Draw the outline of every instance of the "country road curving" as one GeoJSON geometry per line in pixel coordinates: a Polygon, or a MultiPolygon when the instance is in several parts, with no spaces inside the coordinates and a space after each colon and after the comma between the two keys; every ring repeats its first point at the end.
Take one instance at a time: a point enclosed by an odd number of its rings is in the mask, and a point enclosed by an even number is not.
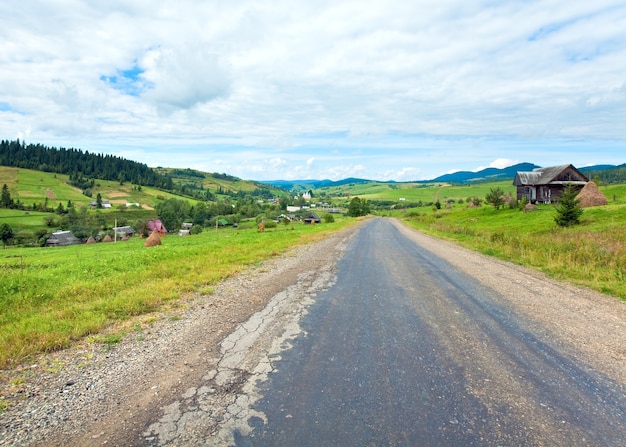
{"type": "Polygon", "coordinates": [[[43,365],[30,365],[38,379],[25,384],[10,410],[0,415],[0,445],[284,446],[365,445],[626,445],[626,302],[552,280],[536,272],[475,253],[413,231],[392,219],[376,218],[310,246],[303,247],[221,284],[210,297],[196,297],[176,319],[162,319],[140,336],[132,337],[107,352],[84,346],[56,355],[59,371],[44,371],[43,365]]]}

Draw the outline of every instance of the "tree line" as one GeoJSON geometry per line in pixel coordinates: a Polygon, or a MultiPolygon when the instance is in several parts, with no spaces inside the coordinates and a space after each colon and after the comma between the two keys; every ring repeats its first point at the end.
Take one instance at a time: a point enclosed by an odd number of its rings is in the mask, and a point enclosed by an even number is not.
{"type": "Polygon", "coordinates": [[[0,165],[69,175],[73,179],[93,178],[123,182],[131,182],[135,184],[170,190],[174,187],[171,178],[159,174],[145,164],[129,160],[113,155],[92,153],[78,149],[54,148],[39,144],[28,144],[18,139],[13,141],[4,140],[0,141],[0,165]]]}

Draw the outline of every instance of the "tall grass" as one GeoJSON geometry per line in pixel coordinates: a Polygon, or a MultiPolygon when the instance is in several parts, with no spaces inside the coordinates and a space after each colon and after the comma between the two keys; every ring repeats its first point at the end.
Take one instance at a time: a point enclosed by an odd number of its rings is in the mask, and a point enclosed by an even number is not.
{"type": "Polygon", "coordinates": [[[458,207],[449,210],[434,212],[415,212],[404,218],[411,226],[436,236],[452,240],[474,250],[493,256],[537,269],[553,277],[588,287],[626,300],[626,206],[620,204],[586,209],[583,214],[581,225],[567,228],[558,228],[554,222],[555,211],[553,206],[541,205],[537,211],[529,213],[506,209],[497,211],[488,207],[473,209],[458,207]]]}
{"type": "Polygon", "coordinates": [[[191,292],[210,293],[211,287],[221,280],[253,264],[286,251],[291,247],[316,240],[347,225],[349,221],[312,226],[294,225],[293,229],[279,228],[259,234],[255,229],[243,230],[230,229],[206,232],[190,237],[166,236],[161,246],[145,248],[143,239],[137,238],[122,242],[51,248],[18,248],[2,250],[0,254],[0,368],[11,367],[38,353],[62,348],[87,335],[96,333],[136,316],[179,305],[181,299],[191,292]]]}

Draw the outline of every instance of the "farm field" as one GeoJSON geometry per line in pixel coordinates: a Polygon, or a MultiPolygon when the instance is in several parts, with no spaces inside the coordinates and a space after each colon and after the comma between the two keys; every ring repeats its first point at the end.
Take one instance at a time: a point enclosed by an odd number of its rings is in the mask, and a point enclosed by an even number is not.
{"type": "Polygon", "coordinates": [[[212,286],[221,280],[253,264],[288,251],[291,247],[320,239],[330,232],[338,231],[355,220],[338,220],[333,223],[311,225],[297,224],[287,228],[282,226],[259,234],[255,228],[208,230],[190,237],[166,236],[161,246],[144,248],[145,239],[137,238],[122,242],[50,248],[8,248],[2,251],[0,262],[0,364],[2,368],[10,368],[39,353],[62,348],[89,335],[96,342],[109,343],[120,339],[126,321],[156,311],[184,306],[185,297],[193,293],[210,293],[212,286]]]}
{"type": "Polygon", "coordinates": [[[584,209],[580,225],[564,228],[556,226],[554,219],[556,213],[554,205],[538,205],[536,211],[525,213],[517,209],[502,208],[497,210],[487,205],[477,208],[468,208],[466,204],[458,204],[449,209],[434,210],[424,207],[390,213],[405,221],[408,225],[432,235],[454,241],[474,250],[539,270],[553,277],[591,288],[626,300],[626,185],[615,185],[600,188],[609,200],[609,205],[584,209]]]}
{"type": "Polygon", "coordinates": [[[372,182],[361,184],[346,185],[321,188],[315,192],[325,194],[331,197],[345,197],[347,201],[351,197],[358,197],[362,199],[373,201],[396,202],[401,206],[403,202],[416,203],[414,202],[430,203],[439,200],[442,204],[449,200],[459,201],[461,199],[465,200],[471,197],[484,197],[492,187],[499,187],[506,193],[516,193],[511,181],[500,181],[502,182],[481,183],[466,185],[462,185],[410,183],[392,183],[372,182]]]}

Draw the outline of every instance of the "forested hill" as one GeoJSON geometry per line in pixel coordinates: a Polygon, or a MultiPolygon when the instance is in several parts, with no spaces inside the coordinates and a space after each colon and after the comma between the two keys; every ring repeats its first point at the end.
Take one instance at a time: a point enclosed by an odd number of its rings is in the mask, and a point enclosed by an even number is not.
{"type": "Polygon", "coordinates": [[[172,189],[171,178],[161,175],[144,164],[111,155],[107,155],[85,152],[79,149],[53,148],[38,144],[26,144],[18,140],[12,141],[1,140],[0,145],[0,165],[69,175],[74,178],[84,177],[125,182],[166,189],[172,189]]]}

